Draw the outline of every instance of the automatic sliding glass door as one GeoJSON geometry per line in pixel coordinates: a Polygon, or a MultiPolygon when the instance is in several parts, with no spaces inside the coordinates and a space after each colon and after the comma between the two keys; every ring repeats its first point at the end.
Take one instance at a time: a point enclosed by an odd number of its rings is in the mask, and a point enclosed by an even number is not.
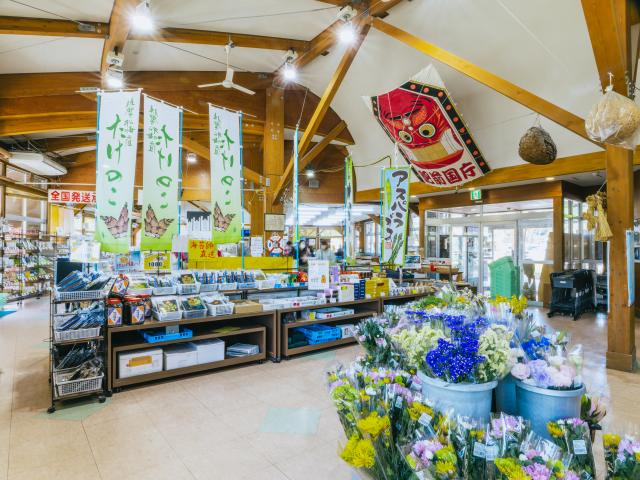
{"type": "Polygon", "coordinates": [[[482,290],[484,294],[490,291],[490,276],[489,263],[506,256],[510,256],[517,262],[516,252],[517,226],[516,222],[500,223],[499,224],[487,223],[482,224],[482,290]]]}

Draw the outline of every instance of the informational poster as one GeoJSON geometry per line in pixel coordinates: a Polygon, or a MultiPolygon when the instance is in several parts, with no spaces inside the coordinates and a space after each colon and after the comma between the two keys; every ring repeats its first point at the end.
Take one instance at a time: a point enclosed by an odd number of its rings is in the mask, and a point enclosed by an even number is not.
{"type": "Polygon", "coordinates": [[[190,262],[197,261],[211,260],[212,259],[218,258],[218,250],[217,246],[213,242],[206,240],[200,240],[190,239],[188,243],[188,257],[190,262]]]}
{"type": "Polygon", "coordinates": [[[329,265],[329,261],[310,258],[308,261],[308,290],[323,290],[330,287],[329,265]]]}
{"type": "Polygon", "coordinates": [[[143,269],[147,271],[167,270],[171,270],[171,252],[165,252],[145,252],[143,258],[143,269]]]}
{"type": "Polygon", "coordinates": [[[100,262],[100,243],[98,242],[82,238],[71,237],[69,241],[70,245],[70,262],[92,263],[100,262]]]}
{"type": "Polygon", "coordinates": [[[382,183],[381,187],[383,195],[381,210],[381,223],[382,249],[381,262],[393,265],[403,265],[406,246],[406,239],[408,220],[410,167],[396,167],[394,168],[383,168],[382,173],[382,183]]]}
{"type": "Polygon", "coordinates": [[[265,231],[277,231],[282,232],[285,228],[286,215],[282,214],[264,213],[264,219],[265,231]]]}
{"type": "Polygon", "coordinates": [[[139,251],[133,251],[131,252],[115,255],[114,260],[114,269],[119,272],[124,272],[136,270],[140,269],[141,260],[141,256],[139,251]]]}
{"type": "Polygon", "coordinates": [[[240,242],[242,236],[242,203],[243,185],[241,147],[241,114],[218,108],[210,105],[209,110],[210,136],[211,201],[213,218],[212,222],[213,226],[211,240],[217,244],[240,242]]]}
{"type": "Polygon", "coordinates": [[[258,257],[263,256],[264,252],[264,237],[260,236],[252,236],[250,244],[250,255],[253,257],[258,257]]]}
{"type": "Polygon", "coordinates": [[[403,85],[387,93],[369,98],[376,119],[392,141],[398,146],[402,155],[412,167],[417,177],[422,181],[436,187],[447,187],[460,185],[485,175],[490,169],[439,74],[433,65],[429,65],[403,85]]]}
{"type": "Polygon", "coordinates": [[[96,204],[96,195],[95,191],[50,189],[48,189],[48,203],[62,203],[85,204],[96,204]]]}
{"type": "Polygon", "coordinates": [[[355,263],[354,232],[354,227],[352,217],[353,195],[353,164],[351,156],[346,156],[345,161],[344,188],[345,196],[344,204],[345,206],[344,241],[344,259],[348,265],[352,265],[355,263]]]}
{"type": "Polygon", "coordinates": [[[95,239],[101,243],[103,252],[125,253],[129,251],[131,230],[130,226],[133,203],[133,193],[138,137],[140,91],[124,91],[120,92],[98,92],[97,149],[96,153],[97,165],[96,188],[96,222],[95,239]]]}
{"type": "Polygon", "coordinates": [[[179,200],[181,181],[181,141],[182,109],[163,103],[145,95],[144,100],[143,200],[142,215],[144,220],[141,236],[141,251],[171,251],[173,237],[178,234],[179,220],[179,200]]]}

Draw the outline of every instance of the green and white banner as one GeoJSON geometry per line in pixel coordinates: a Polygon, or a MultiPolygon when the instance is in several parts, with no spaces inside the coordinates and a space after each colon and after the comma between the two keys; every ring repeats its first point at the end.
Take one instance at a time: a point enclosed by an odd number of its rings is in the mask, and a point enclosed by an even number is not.
{"type": "Polygon", "coordinates": [[[128,253],[131,233],[130,222],[133,203],[133,189],[134,185],[139,117],[140,91],[127,91],[123,92],[98,92],[97,149],[96,154],[97,166],[96,189],[96,224],[95,239],[101,243],[103,252],[128,253]]]}
{"type": "Polygon", "coordinates": [[[410,167],[396,167],[394,168],[383,168],[382,173],[382,192],[383,196],[381,210],[382,257],[380,262],[395,265],[404,265],[408,219],[410,172],[410,167]]]}
{"type": "Polygon", "coordinates": [[[210,141],[211,195],[212,217],[212,240],[214,244],[231,243],[239,242],[242,237],[242,206],[243,184],[241,148],[241,114],[222,109],[209,105],[210,141]]]}
{"type": "Polygon", "coordinates": [[[173,237],[178,234],[179,218],[179,201],[181,170],[182,109],[167,104],[144,95],[144,101],[143,202],[142,214],[144,222],[141,237],[141,251],[171,251],[173,237]]]}
{"type": "Polygon", "coordinates": [[[352,217],[352,209],[354,193],[353,192],[353,164],[351,156],[347,156],[345,159],[345,172],[344,176],[345,210],[344,239],[344,257],[347,264],[352,266],[355,262],[354,241],[354,231],[352,217]]]}

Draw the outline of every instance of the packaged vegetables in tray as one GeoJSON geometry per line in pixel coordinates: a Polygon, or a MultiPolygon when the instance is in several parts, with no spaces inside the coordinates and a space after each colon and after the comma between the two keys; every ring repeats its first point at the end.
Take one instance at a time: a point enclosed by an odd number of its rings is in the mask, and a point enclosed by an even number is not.
{"type": "Polygon", "coordinates": [[[161,298],[155,298],[152,300],[153,304],[153,316],[160,321],[169,321],[182,319],[182,314],[177,297],[163,297],[161,298]]]}
{"type": "Polygon", "coordinates": [[[184,272],[179,274],[175,278],[179,294],[195,294],[199,292],[200,284],[197,282],[194,274],[190,272],[184,272]]]}
{"type": "Polygon", "coordinates": [[[215,293],[208,296],[202,297],[208,311],[208,315],[212,316],[229,315],[233,313],[234,307],[233,303],[230,302],[228,297],[218,293],[215,293]]]}
{"type": "Polygon", "coordinates": [[[148,276],[148,283],[152,290],[153,295],[172,295],[176,294],[177,288],[175,283],[173,277],[166,275],[168,276],[148,276]]]}
{"type": "Polygon", "coordinates": [[[206,316],[207,312],[207,308],[202,299],[198,296],[189,296],[187,297],[182,297],[180,301],[182,312],[183,318],[198,318],[206,316]]]}
{"type": "Polygon", "coordinates": [[[152,289],[147,278],[143,276],[137,276],[135,277],[131,277],[129,287],[127,293],[133,295],[152,295],[152,289]]]}

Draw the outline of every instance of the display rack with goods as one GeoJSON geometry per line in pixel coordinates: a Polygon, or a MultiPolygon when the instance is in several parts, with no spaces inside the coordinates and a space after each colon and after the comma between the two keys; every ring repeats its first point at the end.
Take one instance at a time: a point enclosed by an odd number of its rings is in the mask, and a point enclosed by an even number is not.
{"type": "Polygon", "coordinates": [[[50,290],[58,244],[57,236],[40,233],[29,234],[4,232],[0,236],[0,251],[2,255],[0,265],[0,290],[8,294],[8,301],[21,301],[25,299],[35,297],[39,298],[50,290]]]}

